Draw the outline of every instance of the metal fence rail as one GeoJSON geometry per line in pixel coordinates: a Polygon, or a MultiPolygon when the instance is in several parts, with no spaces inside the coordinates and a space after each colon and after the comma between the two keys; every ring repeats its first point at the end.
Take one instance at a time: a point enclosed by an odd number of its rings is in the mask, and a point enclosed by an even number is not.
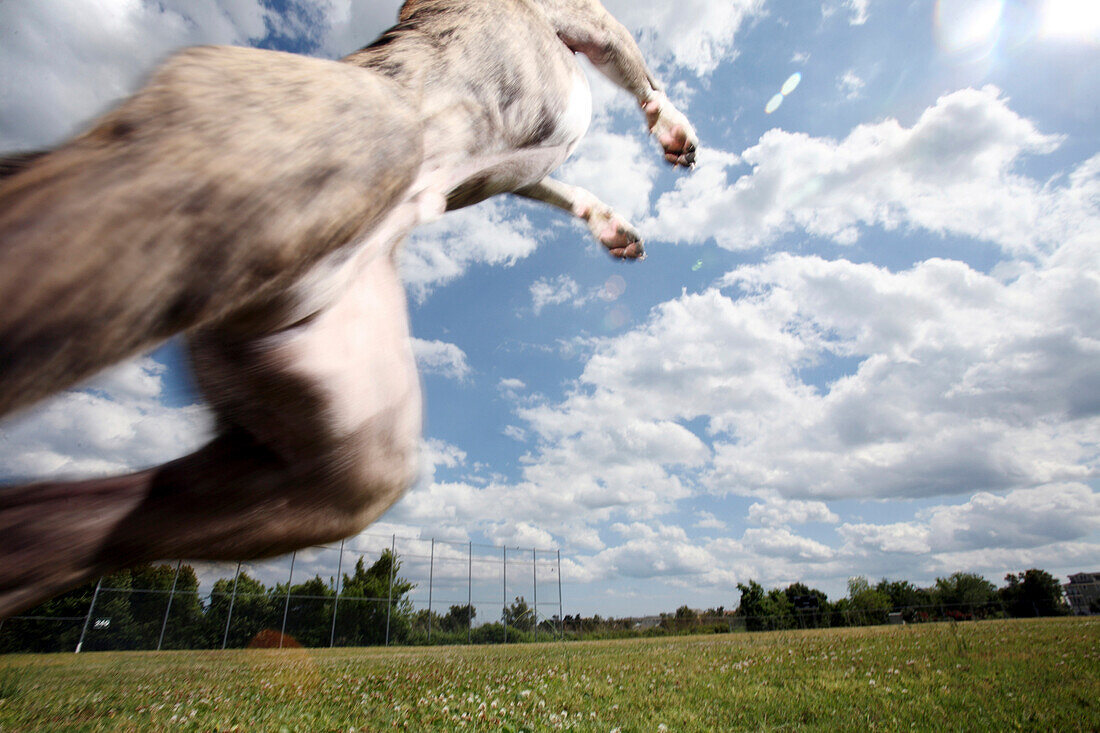
{"type": "Polygon", "coordinates": [[[101,577],[85,597],[71,599],[64,613],[42,613],[38,608],[0,623],[0,651],[19,651],[35,638],[34,651],[133,649],[225,648],[252,645],[281,647],[285,644],[331,647],[352,644],[509,642],[534,636],[538,640],[561,639],[564,633],[560,550],[506,547],[476,543],[365,534],[337,545],[311,547],[265,563],[236,563],[229,577],[220,577],[207,592],[199,594],[193,569],[181,561],[156,567],[163,576],[171,566],[170,587],[134,587],[109,584],[110,576],[101,577]],[[380,560],[380,550],[390,553],[389,573],[381,593],[365,594],[345,587],[351,565],[356,567],[353,577],[380,560]],[[441,628],[447,606],[464,610],[465,629],[441,628]],[[181,569],[187,569],[192,579],[190,586],[181,579],[181,569]],[[509,613],[510,599],[515,597],[518,613],[509,613]],[[267,621],[259,631],[254,628],[258,616],[267,621]],[[278,568],[290,560],[280,576],[278,568]],[[251,582],[242,588],[242,576],[251,582]],[[253,590],[262,579],[261,592],[253,590]],[[315,627],[323,620],[322,634],[315,627]],[[308,624],[309,634],[299,633],[308,624]]]}

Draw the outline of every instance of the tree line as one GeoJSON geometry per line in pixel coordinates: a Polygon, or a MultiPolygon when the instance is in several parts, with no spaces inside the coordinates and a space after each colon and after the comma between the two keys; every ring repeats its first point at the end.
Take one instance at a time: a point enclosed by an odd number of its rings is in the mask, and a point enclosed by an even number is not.
{"type": "Polygon", "coordinates": [[[416,584],[400,576],[401,562],[388,549],[369,567],[360,555],[352,572],[343,574],[339,585],[318,575],[303,582],[268,586],[246,573],[217,580],[206,600],[199,595],[197,574],[190,566],[144,565],[103,577],[98,595],[95,584],[88,584],[49,601],[0,627],[0,653],[72,651],[83,636],[83,650],[182,649],[287,645],[314,647],[395,644],[435,644],[520,642],[564,636],[572,639],[636,635],[813,628],[907,622],[1063,615],[1069,613],[1059,581],[1044,570],[1034,569],[1007,575],[1000,589],[979,575],[960,571],[923,588],[906,581],[882,580],[874,585],[861,576],[849,580],[847,597],[831,601],[824,592],[801,583],[765,590],[755,579],[739,585],[740,601],[733,612],[720,606],[700,611],[685,606],[643,623],[637,619],[570,616],[539,619],[521,595],[501,611],[500,620],[475,625],[476,609],[471,605],[451,605],[446,613],[414,608],[409,596],[416,584]],[[169,594],[172,604],[165,623],[169,594]],[[94,613],[87,614],[94,597],[94,613]]]}
{"type": "MultiPolygon", "coordinates": [[[[72,651],[83,636],[82,650],[179,649],[288,645],[317,647],[330,645],[355,646],[395,643],[417,642],[418,633],[426,636],[427,612],[416,613],[407,595],[416,585],[400,575],[401,562],[387,549],[369,568],[360,555],[352,572],[342,574],[339,594],[333,577],[327,581],[318,575],[293,585],[278,583],[268,586],[243,571],[234,578],[218,578],[206,600],[199,595],[199,582],[193,567],[181,564],[177,577],[175,564],[143,565],[104,576],[99,583],[88,583],[7,621],[0,630],[0,652],[72,651]],[[93,614],[87,614],[94,598],[93,614]],[[281,637],[285,617],[285,637],[281,637]]],[[[432,613],[434,630],[443,635],[464,631],[476,612],[468,606],[454,606],[445,614],[432,613]]]]}
{"type": "Polygon", "coordinates": [[[959,572],[938,579],[930,587],[918,587],[909,581],[883,579],[873,586],[864,576],[849,579],[846,597],[831,601],[825,592],[800,582],[768,590],[754,580],[737,584],[741,599],[733,611],[721,606],[699,611],[683,605],[674,612],[647,619],[564,616],[565,633],[572,637],[591,638],[678,633],[721,632],[740,630],[753,631],[870,625],[904,621],[908,623],[945,620],[966,620],[992,618],[1016,618],[1068,615],[1070,610],[1064,599],[1062,586],[1055,577],[1040,568],[1005,575],[1005,585],[999,588],[978,574],[959,572]]]}

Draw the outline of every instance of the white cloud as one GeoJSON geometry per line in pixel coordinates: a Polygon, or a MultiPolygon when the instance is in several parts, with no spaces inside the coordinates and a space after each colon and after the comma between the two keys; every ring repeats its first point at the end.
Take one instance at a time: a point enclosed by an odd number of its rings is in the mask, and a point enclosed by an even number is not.
{"type": "Polygon", "coordinates": [[[0,3],[0,68],[4,68],[3,103],[0,107],[0,149],[6,150],[54,144],[139,86],[141,80],[155,65],[176,48],[202,43],[243,45],[266,34],[265,21],[269,14],[258,0],[168,0],[156,3],[127,0],[116,2],[89,2],[85,0],[39,0],[0,3]]]}
{"type": "Polygon", "coordinates": [[[651,192],[658,172],[659,150],[653,141],[643,138],[644,132],[643,118],[639,112],[635,122],[638,132],[629,134],[612,133],[602,129],[592,130],[586,135],[570,160],[554,176],[562,180],[589,190],[628,220],[636,220],[648,211],[651,192]]]}
{"type": "Polygon", "coordinates": [[[942,97],[909,129],[893,120],[857,126],[842,142],[773,128],[739,157],[753,170],[731,182],[729,174],[734,162],[728,157],[705,155],[694,175],[677,180],[676,188],[658,198],[655,218],[644,223],[646,230],[674,241],[699,242],[711,237],[723,248],[742,249],[766,245],[795,228],[845,245],[859,239],[860,227],[880,226],[890,231],[905,226],[992,241],[1013,254],[1047,251],[1072,236],[1083,218],[1096,218],[1095,201],[1088,198],[1096,186],[1094,166],[1083,166],[1066,186],[1048,186],[1013,172],[1023,155],[1051,153],[1062,138],[1040,133],[1032,122],[1014,113],[996,88],[986,87],[981,90],[965,89],[942,97]]]}
{"type": "MultiPolygon", "coordinates": [[[[930,260],[897,274],[872,265],[779,255],[760,265],[744,266],[726,276],[731,295],[713,289],[660,304],[642,327],[613,338],[596,340],[576,386],[560,402],[528,404],[517,411],[540,441],[523,472],[526,479],[546,491],[570,491],[582,505],[627,512],[658,511],[669,501],[703,488],[718,493],[767,493],[774,501],[855,497],[915,497],[1006,490],[1087,477],[1100,461],[1094,446],[1100,434],[1100,383],[1093,368],[1100,353],[1094,309],[1100,309],[1100,283],[1093,272],[1057,267],[1032,269],[1011,282],[1002,282],[957,262],[930,260]],[[802,370],[842,358],[856,361],[854,372],[834,376],[824,388],[803,381],[802,370]],[[703,418],[713,441],[709,446],[681,422],[703,418]]],[[[833,520],[822,504],[764,504],[753,510],[756,520],[833,520]]]]}
{"type": "Polygon", "coordinates": [[[849,19],[850,25],[863,25],[868,19],[868,7],[871,0],[847,0],[846,6],[851,12],[849,19]]]}
{"type": "Polygon", "coordinates": [[[823,17],[827,19],[841,11],[845,10],[849,11],[848,21],[851,26],[864,25],[868,19],[868,7],[871,0],[842,0],[840,3],[835,0],[831,0],[823,3],[821,9],[823,17]]]}
{"type": "Polygon", "coordinates": [[[727,523],[719,519],[711,512],[700,511],[696,513],[697,520],[692,526],[696,528],[705,529],[711,529],[722,530],[727,527],[727,523]]]}
{"type": "Polygon", "coordinates": [[[537,247],[533,229],[526,217],[517,214],[500,199],[493,199],[475,206],[448,213],[438,221],[418,229],[400,254],[400,267],[403,280],[416,297],[422,300],[434,288],[459,277],[473,264],[480,263],[509,266],[531,254],[537,247]]]}
{"type": "Polygon", "coordinates": [[[526,388],[526,384],[521,380],[514,378],[503,378],[498,382],[497,389],[499,394],[507,400],[518,401],[523,397],[521,394],[526,388]]]}
{"type": "Polygon", "coordinates": [[[543,550],[555,548],[555,542],[553,536],[548,532],[528,522],[504,522],[491,527],[485,533],[494,543],[510,547],[543,549],[543,550]]]}
{"type": "Polygon", "coordinates": [[[605,7],[633,32],[652,63],[667,61],[684,67],[700,75],[708,74],[716,68],[720,61],[729,61],[736,57],[734,39],[743,23],[762,13],[765,0],[729,0],[725,2],[711,2],[707,0],[689,0],[676,4],[647,0],[606,0],[605,7]]]}
{"type": "Polygon", "coordinates": [[[832,559],[835,553],[833,549],[819,542],[796,535],[785,527],[768,527],[746,529],[742,543],[748,549],[764,557],[783,558],[804,562],[820,562],[832,559]]]}
{"type": "Polygon", "coordinates": [[[421,371],[428,374],[437,374],[458,381],[465,381],[469,376],[471,371],[467,361],[466,353],[457,345],[437,340],[425,340],[417,338],[412,338],[412,346],[414,355],[421,371]]]}
{"type": "Polygon", "coordinates": [[[864,80],[857,75],[853,70],[849,69],[837,80],[837,89],[849,100],[857,99],[862,95],[862,91],[865,85],[864,80]]]}
{"type": "MultiPolygon", "coordinates": [[[[780,316],[771,328],[799,333],[804,344],[821,355],[866,356],[855,373],[837,380],[824,395],[804,395],[794,410],[732,428],[741,441],[716,445],[714,485],[775,489],[785,496],[912,496],[959,493],[976,489],[999,490],[1087,476],[1098,457],[1089,444],[1100,427],[1097,420],[1100,397],[1091,366],[1100,352],[1091,320],[1065,305],[1063,294],[1073,292],[1088,301],[1100,295],[1094,275],[1057,269],[1035,271],[1007,285],[979,274],[960,263],[931,260],[896,275],[874,266],[779,256],[766,265],[735,270],[726,280],[760,293],[759,312],[780,316]],[[763,291],[748,282],[767,270],[763,291]]],[[[788,363],[789,376],[799,364],[788,363]]]]}
{"type": "Polygon", "coordinates": [[[506,425],[502,431],[505,436],[522,443],[527,441],[527,432],[518,426],[512,425],[506,425]]]}
{"type": "Polygon", "coordinates": [[[213,427],[210,413],[202,406],[166,407],[162,404],[165,367],[148,356],[115,367],[84,387],[63,393],[0,423],[0,478],[8,481],[51,478],[83,478],[123,473],[172,460],[193,451],[211,437],[213,427]]]}
{"type": "Polygon", "coordinates": [[[927,578],[961,569],[999,574],[1029,567],[1070,568],[1095,558],[1098,545],[1090,541],[1100,527],[1100,494],[1082,484],[1053,484],[996,495],[984,492],[976,494],[962,504],[936,506],[921,512],[911,521],[882,524],[862,523],[844,523],[837,530],[845,541],[841,551],[853,566],[872,562],[882,567],[891,567],[895,578],[899,574],[927,578]]]}
{"type": "Polygon", "coordinates": [[[326,56],[335,58],[344,56],[370,43],[383,31],[396,24],[402,0],[321,0],[324,30],[320,44],[322,53],[326,56]]]}
{"type": "Polygon", "coordinates": [[[560,275],[554,278],[541,278],[532,283],[529,289],[532,297],[532,305],[535,315],[541,314],[542,309],[549,305],[555,305],[570,302],[578,306],[580,289],[578,284],[569,275],[560,275]]]}
{"type": "Polygon", "coordinates": [[[810,522],[818,522],[835,523],[839,521],[839,517],[829,509],[824,502],[814,501],[785,500],[777,497],[770,497],[765,502],[752,504],[749,508],[748,517],[751,522],[770,527],[780,527],[793,524],[802,524],[810,522]]]}

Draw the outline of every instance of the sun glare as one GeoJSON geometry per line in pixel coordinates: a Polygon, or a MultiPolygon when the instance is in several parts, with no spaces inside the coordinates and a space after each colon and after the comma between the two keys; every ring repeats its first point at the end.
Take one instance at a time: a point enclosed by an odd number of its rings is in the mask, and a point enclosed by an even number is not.
{"type": "Polygon", "coordinates": [[[936,38],[944,49],[951,52],[956,52],[991,49],[1000,35],[1002,14],[1004,5],[1003,0],[937,0],[935,14],[936,38]]]}
{"type": "Polygon", "coordinates": [[[1040,19],[1040,32],[1044,37],[1077,39],[1100,43],[1100,2],[1096,0],[1046,0],[1042,7],[1040,19]]]}

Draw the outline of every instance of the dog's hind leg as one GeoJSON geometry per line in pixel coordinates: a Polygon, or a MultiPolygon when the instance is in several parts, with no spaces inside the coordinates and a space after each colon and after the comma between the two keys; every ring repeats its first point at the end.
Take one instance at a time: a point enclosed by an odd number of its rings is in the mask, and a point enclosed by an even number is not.
{"type": "Polygon", "coordinates": [[[270,556],[352,535],[371,522],[405,491],[414,479],[421,420],[419,385],[409,339],[405,297],[391,253],[363,262],[335,302],[293,327],[264,335],[251,334],[248,319],[196,333],[191,340],[197,381],[217,414],[218,437],[195,453],[155,469],[110,479],[26,486],[0,493],[0,618],[36,604],[61,591],[106,572],[137,563],[170,558],[222,560],[270,556]]]}
{"type": "Polygon", "coordinates": [[[636,229],[610,207],[586,189],[566,184],[548,177],[536,183],[514,191],[515,195],[544,202],[568,212],[585,221],[591,233],[608,251],[614,257],[622,259],[644,259],[645,255],[641,239],[636,229]]]}

